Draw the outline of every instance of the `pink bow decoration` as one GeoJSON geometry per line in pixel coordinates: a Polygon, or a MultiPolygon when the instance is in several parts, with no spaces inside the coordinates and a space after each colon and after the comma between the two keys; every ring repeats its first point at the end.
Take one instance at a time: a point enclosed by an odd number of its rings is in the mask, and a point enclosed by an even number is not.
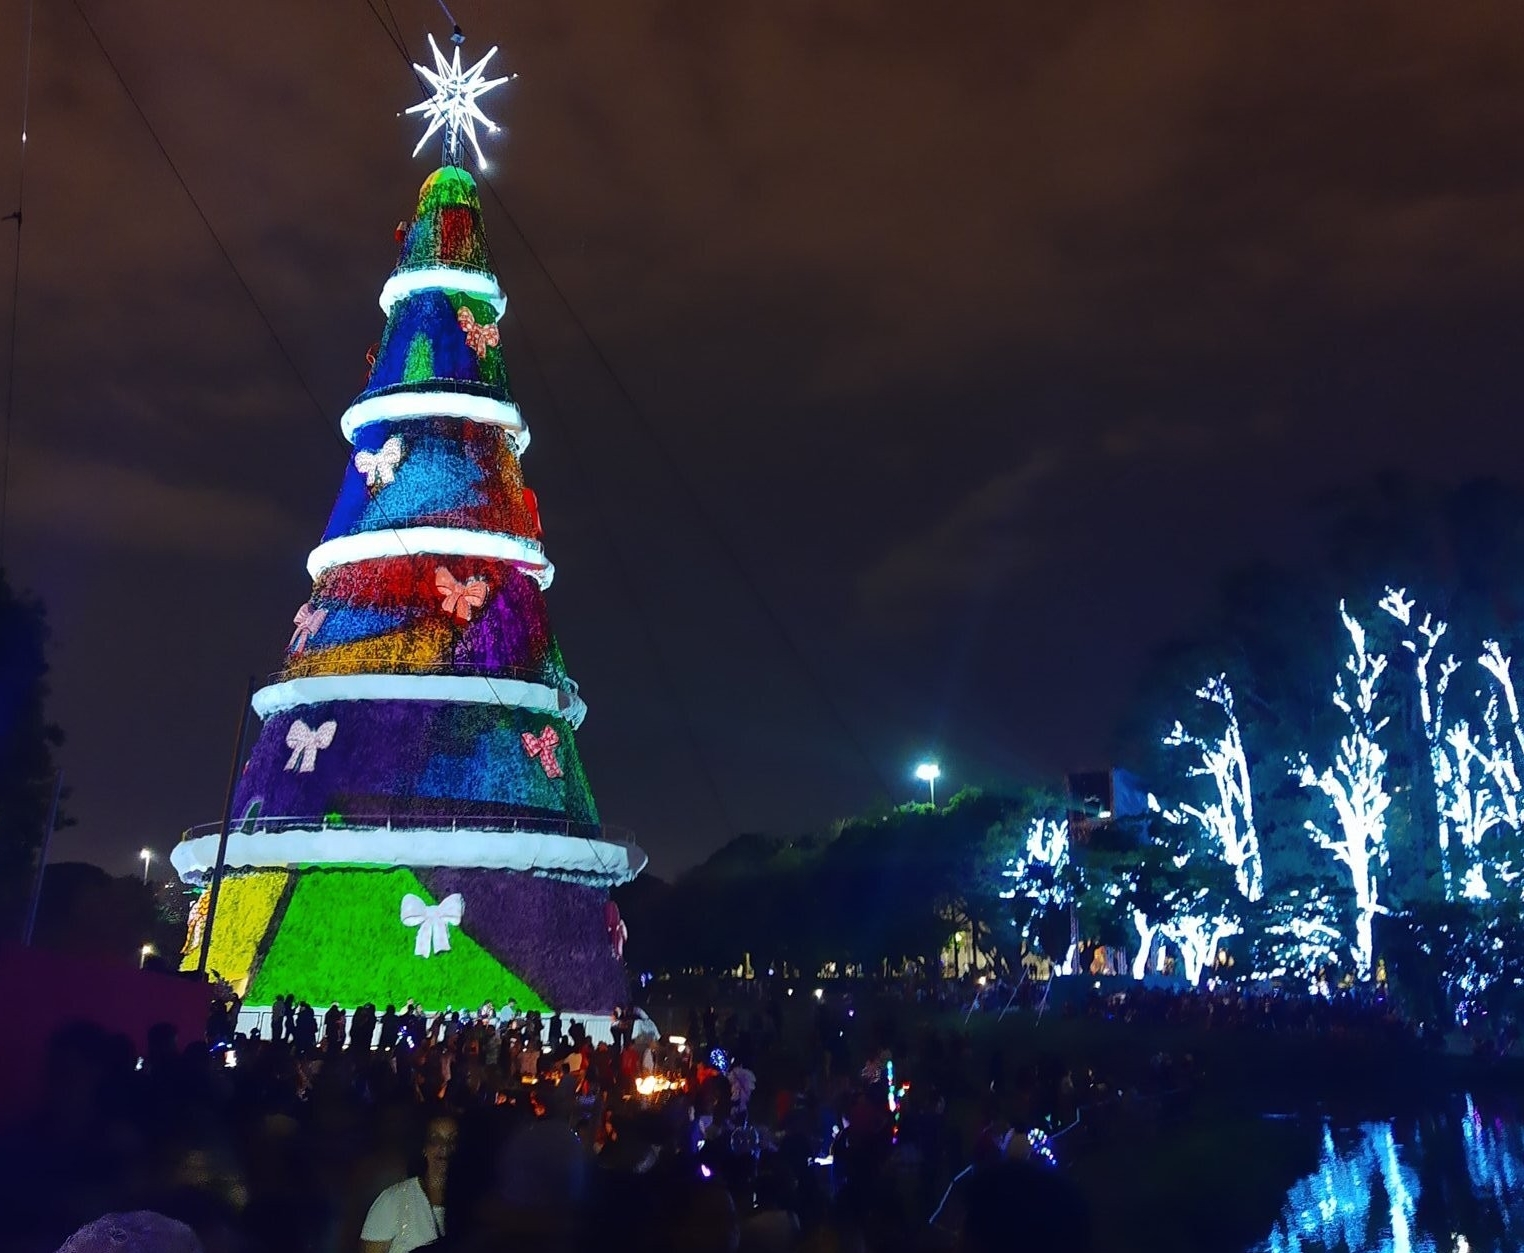
{"type": "Polygon", "coordinates": [[[555,751],[559,745],[559,737],[554,727],[547,725],[538,736],[528,732],[521,733],[521,738],[526,755],[538,759],[548,779],[562,778],[563,770],[555,755],[555,751]]]}
{"type": "Polygon", "coordinates": [[[468,345],[480,359],[484,357],[488,347],[497,347],[500,343],[500,334],[496,323],[481,324],[477,323],[470,308],[463,305],[458,312],[458,323],[465,334],[468,345]]]}
{"type": "Polygon", "coordinates": [[[302,652],[311,636],[315,634],[326,620],[327,608],[314,608],[310,601],[300,607],[293,619],[296,630],[291,639],[288,650],[298,653],[302,652]]]}
{"type": "Polygon", "coordinates": [[[336,721],[328,720],[315,729],[309,727],[299,718],[291,724],[286,736],[286,746],[293,751],[283,770],[309,774],[314,771],[318,751],[331,746],[336,729],[336,721]]]}
{"type": "Polygon", "coordinates": [[[435,570],[436,588],[443,599],[442,608],[444,612],[453,614],[462,622],[471,622],[473,608],[479,609],[484,605],[487,592],[487,582],[481,577],[471,577],[463,583],[455,579],[448,569],[442,566],[435,570]]]}
{"type": "Polygon", "coordinates": [[[415,956],[427,959],[433,954],[450,951],[449,927],[461,925],[464,903],[461,893],[451,894],[435,905],[429,905],[416,895],[409,893],[401,900],[400,919],[403,924],[418,928],[415,944],[415,956]]]}
{"type": "Polygon", "coordinates": [[[403,456],[403,445],[400,437],[395,435],[388,438],[377,452],[358,451],[353,458],[356,470],[365,476],[367,487],[387,486],[394,481],[397,468],[403,456]]]}

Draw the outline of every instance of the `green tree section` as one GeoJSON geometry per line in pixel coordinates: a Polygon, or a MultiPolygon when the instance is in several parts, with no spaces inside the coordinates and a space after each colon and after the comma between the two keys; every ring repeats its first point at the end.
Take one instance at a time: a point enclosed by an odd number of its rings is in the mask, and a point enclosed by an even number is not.
{"type": "Polygon", "coordinates": [[[293,995],[314,1005],[402,1004],[413,999],[428,1009],[475,1008],[489,1001],[498,1006],[512,1000],[522,1009],[547,1009],[544,999],[458,927],[449,928],[450,950],[421,959],[414,951],[416,931],[399,920],[399,904],[409,892],[430,904],[436,903],[410,869],[387,870],[308,870],[299,873],[288,906],[246,998],[249,1004],[269,1004],[276,995],[293,995]]]}

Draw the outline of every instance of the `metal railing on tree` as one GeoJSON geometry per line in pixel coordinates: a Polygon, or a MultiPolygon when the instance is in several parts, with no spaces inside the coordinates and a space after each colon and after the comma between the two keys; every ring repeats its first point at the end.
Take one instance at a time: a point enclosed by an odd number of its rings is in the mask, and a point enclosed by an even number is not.
{"type": "MultiPolygon", "coordinates": [[[[241,822],[235,818],[234,827],[239,834],[265,834],[296,830],[355,831],[413,829],[535,835],[556,835],[615,844],[632,845],[636,843],[633,831],[623,826],[528,816],[448,814],[444,815],[400,813],[385,815],[301,816],[252,817],[241,822]]],[[[221,833],[222,823],[214,822],[189,827],[181,836],[181,843],[221,833]]]]}
{"type": "Polygon", "coordinates": [[[439,675],[496,679],[512,679],[578,693],[578,684],[566,674],[531,667],[474,665],[454,663],[415,663],[394,661],[383,656],[361,656],[349,658],[351,664],[341,668],[317,668],[324,664],[320,654],[313,656],[314,668],[306,670],[299,661],[293,666],[268,674],[267,685],[273,685],[297,679],[383,674],[418,675],[439,675]],[[376,668],[359,668],[371,665],[376,668]]]}

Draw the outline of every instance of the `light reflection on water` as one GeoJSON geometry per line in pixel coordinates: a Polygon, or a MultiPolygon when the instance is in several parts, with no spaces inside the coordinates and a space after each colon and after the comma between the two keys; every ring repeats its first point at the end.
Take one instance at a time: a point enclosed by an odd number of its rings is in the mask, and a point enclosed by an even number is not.
{"type": "Polygon", "coordinates": [[[1275,1229],[1254,1253],[1510,1253],[1524,1244],[1524,1198],[1518,1185],[1524,1177],[1524,1130],[1516,1118],[1483,1117],[1469,1096],[1450,1114],[1399,1122],[1368,1122],[1343,1131],[1324,1124],[1318,1169],[1292,1186],[1275,1229]]]}

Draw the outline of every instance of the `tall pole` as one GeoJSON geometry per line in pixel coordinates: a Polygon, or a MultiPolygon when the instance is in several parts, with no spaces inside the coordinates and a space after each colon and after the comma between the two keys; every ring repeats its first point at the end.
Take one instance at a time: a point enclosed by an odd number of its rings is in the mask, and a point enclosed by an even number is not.
{"type": "Polygon", "coordinates": [[[935,788],[936,776],[933,775],[928,778],[930,793],[930,803],[933,809],[935,808],[935,788]]]}
{"type": "Polygon", "coordinates": [[[214,867],[207,913],[197,965],[198,975],[205,975],[230,834],[233,806],[244,750],[249,708],[257,686],[256,677],[250,676],[247,683],[245,696],[241,704],[227,788],[216,862],[214,867]]]}
{"type": "Polygon", "coordinates": [[[63,772],[60,768],[56,774],[54,791],[43,841],[39,853],[23,936],[24,946],[31,947],[52,835],[55,828],[63,781],[63,772]]]}

